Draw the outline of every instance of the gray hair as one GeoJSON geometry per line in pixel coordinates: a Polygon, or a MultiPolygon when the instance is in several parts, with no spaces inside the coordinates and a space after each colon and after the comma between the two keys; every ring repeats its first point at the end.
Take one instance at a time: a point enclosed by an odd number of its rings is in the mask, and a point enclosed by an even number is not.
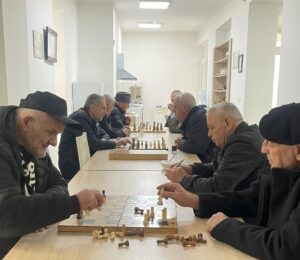
{"type": "Polygon", "coordinates": [[[105,98],[106,103],[110,103],[115,102],[115,99],[111,96],[107,94],[106,93],[103,97],[105,98]]]}
{"type": "Polygon", "coordinates": [[[228,102],[222,102],[214,105],[209,108],[208,111],[209,112],[219,111],[220,112],[226,117],[232,118],[235,122],[239,123],[243,121],[243,117],[241,113],[237,107],[232,103],[228,102]]]}
{"type": "Polygon", "coordinates": [[[85,103],[84,108],[88,110],[89,110],[92,105],[98,106],[103,98],[104,97],[97,94],[92,94],[88,96],[85,103]]]}
{"type": "Polygon", "coordinates": [[[176,95],[176,96],[181,94],[182,92],[179,90],[175,90],[171,92],[171,95],[176,95]]]}
{"type": "Polygon", "coordinates": [[[186,105],[191,109],[196,106],[196,101],[193,95],[187,92],[185,92],[180,94],[175,98],[178,98],[179,103],[183,105],[186,105]]]}

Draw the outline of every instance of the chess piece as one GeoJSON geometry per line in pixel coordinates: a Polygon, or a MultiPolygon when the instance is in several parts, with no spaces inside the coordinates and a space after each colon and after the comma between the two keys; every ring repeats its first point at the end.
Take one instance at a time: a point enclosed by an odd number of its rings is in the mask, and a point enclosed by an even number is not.
{"type": "Polygon", "coordinates": [[[108,239],[109,236],[108,233],[102,234],[101,235],[100,231],[94,230],[92,233],[94,239],[98,239],[99,240],[104,239],[108,239]]]}
{"type": "Polygon", "coordinates": [[[192,246],[190,247],[195,247],[196,246],[196,242],[195,241],[191,241],[183,240],[182,243],[183,246],[185,247],[192,246]]]}
{"type": "Polygon", "coordinates": [[[164,188],[161,188],[159,195],[158,202],[157,200],[157,205],[163,205],[162,199],[163,197],[162,198],[162,193],[164,190],[164,188]]]}
{"type": "Polygon", "coordinates": [[[137,142],[136,149],[140,149],[140,141],[138,139],[137,142]]]}
{"type": "Polygon", "coordinates": [[[142,141],[141,139],[140,148],[143,149],[144,143],[143,139],[142,141]]]}
{"type": "Polygon", "coordinates": [[[153,144],[153,149],[156,149],[156,141],[154,139],[153,144]]]}
{"type": "Polygon", "coordinates": [[[151,126],[149,126],[149,131],[151,131],[151,126]]]}
{"type": "Polygon", "coordinates": [[[121,248],[128,248],[129,246],[129,242],[127,239],[126,241],[118,243],[118,247],[121,248]]]}
{"type": "Polygon", "coordinates": [[[108,235],[110,235],[110,240],[113,241],[115,240],[115,232],[112,232],[108,235]]]}
{"type": "Polygon", "coordinates": [[[134,124],[133,129],[133,131],[136,131],[136,124],[134,124]]]}
{"type": "Polygon", "coordinates": [[[144,221],[143,222],[144,226],[146,226],[150,223],[149,222],[147,214],[144,214],[144,221]]]}
{"type": "Polygon", "coordinates": [[[161,122],[160,125],[160,131],[163,131],[163,127],[161,122]]]}
{"type": "Polygon", "coordinates": [[[168,240],[167,239],[163,239],[161,240],[157,240],[157,245],[167,245],[168,244],[168,240]]]}
{"type": "Polygon", "coordinates": [[[159,132],[159,124],[157,122],[156,131],[157,132],[159,132]]]}
{"type": "Polygon", "coordinates": [[[79,220],[79,219],[83,219],[83,212],[81,209],[77,214],[76,218],[79,220]]]}
{"type": "Polygon", "coordinates": [[[145,141],[145,148],[147,151],[148,147],[148,143],[149,142],[145,141]]]}
{"type": "Polygon", "coordinates": [[[152,205],[150,215],[151,222],[153,222],[155,214],[154,213],[154,208],[152,205]]]}
{"type": "Polygon", "coordinates": [[[151,150],[152,148],[152,142],[150,140],[150,146],[149,144],[151,150]]]}
{"type": "Polygon", "coordinates": [[[146,213],[147,215],[148,223],[150,220],[150,210],[148,208],[146,212],[148,213],[146,213]]]}
{"type": "Polygon", "coordinates": [[[149,126],[149,121],[147,121],[146,124],[146,130],[148,130],[149,126]]]}
{"type": "Polygon", "coordinates": [[[167,214],[167,208],[164,207],[162,210],[162,224],[164,225],[168,225],[167,214]]]}
{"type": "Polygon", "coordinates": [[[106,197],[105,190],[102,190],[102,194],[105,199],[106,197]]]}
{"type": "Polygon", "coordinates": [[[159,151],[161,149],[161,145],[159,140],[157,140],[157,144],[159,151]]]}
{"type": "Polygon", "coordinates": [[[138,214],[143,215],[144,211],[145,210],[138,208],[140,207],[135,207],[134,210],[134,214],[138,214]]]}

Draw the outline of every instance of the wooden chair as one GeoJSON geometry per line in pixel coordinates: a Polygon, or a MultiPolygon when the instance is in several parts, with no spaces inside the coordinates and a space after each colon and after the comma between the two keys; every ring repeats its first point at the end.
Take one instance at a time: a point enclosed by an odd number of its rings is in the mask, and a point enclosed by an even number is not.
{"type": "Polygon", "coordinates": [[[83,132],[81,136],[77,136],[76,139],[77,150],[78,154],[80,169],[82,168],[85,163],[89,160],[91,156],[90,153],[89,146],[87,138],[86,132],[83,132]]]}

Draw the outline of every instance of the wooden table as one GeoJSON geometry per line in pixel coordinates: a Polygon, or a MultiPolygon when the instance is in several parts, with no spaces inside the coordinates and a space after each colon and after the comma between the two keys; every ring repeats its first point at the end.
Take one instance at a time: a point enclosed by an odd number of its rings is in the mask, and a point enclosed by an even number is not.
{"type": "MultiPolygon", "coordinates": [[[[108,241],[93,241],[91,234],[79,233],[57,233],[57,225],[53,225],[47,230],[40,233],[35,233],[24,236],[7,255],[5,259],[39,260],[44,259],[97,259],[118,260],[135,259],[139,260],[148,259],[164,259],[168,260],[187,259],[239,259],[251,259],[251,258],[237,250],[230,247],[211,238],[206,231],[206,220],[195,217],[191,209],[178,206],[177,211],[179,230],[179,234],[194,234],[198,232],[202,232],[207,240],[207,244],[198,246],[194,248],[184,248],[179,244],[170,244],[166,247],[162,246],[157,246],[156,241],[164,236],[153,235],[142,238],[130,238],[130,247],[126,249],[120,249],[117,247],[118,239],[114,242],[108,241]]],[[[156,186],[167,181],[164,175],[161,171],[81,171],[70,181],[70,194],[74,194],[84,188],[105,189],[108,195],[156,195],[156,186]]]]}
{"type": "MultiPolygon", "coordinates": [[[[86,170],[91,171],[97,170],[120,171],[120,170],[127,171],[133,171],[131,170],[140,171],[159,171],[163,170],[159,160],[109,160],[109,154],[110,150],[100,151],[96,152],[88,162],[83,166],[82,170],[86,170]]],[[[183,164],[191,164],[195,162],[199,162],[200,161],[196,154],[189,154],[179,151],[175,153],[170,152],[168,157],[170,162],[173,163],[179,162],[180,160],[184,159],[183,164]]]]}

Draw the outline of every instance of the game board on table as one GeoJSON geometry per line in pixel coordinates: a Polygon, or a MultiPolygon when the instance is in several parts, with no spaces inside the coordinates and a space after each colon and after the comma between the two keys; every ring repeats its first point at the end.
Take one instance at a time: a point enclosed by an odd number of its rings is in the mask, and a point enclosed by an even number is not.
{"type": "Polygon", "coordinates": [[[167,160],[168,158],[168,151],[166,150],[141,150],[121,149],[114,149],[109,152],[109,159],[112,160],[167,160]]]}
{"type": "Polygon", "coordinates": [[[78,219],[76,214],[58,224],[58,232],[91,232],[100,227],[108,228],[109,232],[120,230],[124,223],[127,229],[127,230],[134,229],[143,229],[145,234],[162,233],[177,233],[177,218],[176,205],[173,200],[163,200],[163,205],[157,205],[157,196],[122,196],[117,195],[113,196],[107,196],[106,200],[99,210],[96,209],[84,215],[82,219],[78,219]],[[153,221],[149,221],[145,226],[144,221],[144,214],[135,214],[134,207],[138,207],[146,212],[148,210],[152,207],[154,207],[154,216],[153,221]],[[167,215],[168,223],[162,224],[162,212],[163,208],[167,208],[167,215]]]}

